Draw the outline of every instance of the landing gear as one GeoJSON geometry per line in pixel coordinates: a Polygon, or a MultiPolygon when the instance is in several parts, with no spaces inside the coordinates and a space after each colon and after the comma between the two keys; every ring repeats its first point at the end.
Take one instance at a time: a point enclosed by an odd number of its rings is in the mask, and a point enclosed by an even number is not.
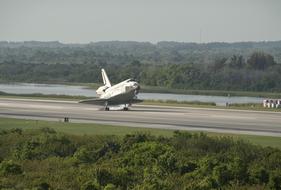
{"type": "Polygon", "coordinates": [[[128,106],[130,105],[126,104],[125,105],[123,109],[124,111],[128,111],[129,110],[128,106]]]}
{"type": "Polygon", "coordinates": [[[123,104],[124,106],[123,108],[122,104],[118,105],[117,104],[118,107],[116,108],[120,107],[118,108],[120,109],[116,109],[108,107],[108,102],[105,102],[104,106],[103,110],[104,108],[104,111],[108,111],[112,109],[113,110],[119,110],[128,111],[129,110],[129,106],[131,106],[131,103],[125,104],[123,104]]]}
{"type": "Polygon", "coordinates": [[[109,111],[108,102],[105,102],[105,111],[109,111]]]}
{"type": "Polygon", "coordinates": [[[128,107],[124,107],[123,109],[124,111],[128,111],[129,110],[128,107]]]}

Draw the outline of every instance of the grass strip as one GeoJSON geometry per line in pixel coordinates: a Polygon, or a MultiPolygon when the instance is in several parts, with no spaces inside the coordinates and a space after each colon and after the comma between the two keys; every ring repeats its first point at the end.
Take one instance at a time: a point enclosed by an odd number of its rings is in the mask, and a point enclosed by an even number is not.
{"type": "MultiPolygon", "coordinates": [[[[121,126],[106,125],[98,124],[74,123],[69,123],[49,121],[28,120],[22,119],[0,118],[0,130],[7,130],[15,128],[27,129],[31,130],[33,129],[46,128],[46,127],[55,129],[56,131],[69,134],[80,135],[115,135],[122,136],[127,134],[132,133],[140,132],[149,133],[153,135],[160,136],[171,137],[174,132],[173,130],[163,129],[140,128],[121,126]]],[[[241,139],[258,145],[265,146],[269,146],[274,147],[281,148],[281,137],[260,136],[254,135],[246,135],[222,133],[213,133],[211,132],[206,135],[223,137],[224,136],[229,136],[237,140],[241,139]]]]}

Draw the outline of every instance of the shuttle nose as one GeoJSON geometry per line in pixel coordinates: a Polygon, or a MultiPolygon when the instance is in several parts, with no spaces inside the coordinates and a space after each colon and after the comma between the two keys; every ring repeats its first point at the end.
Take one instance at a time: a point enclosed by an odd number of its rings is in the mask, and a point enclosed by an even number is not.
{"type": "Polygon", "coordinates": [[[135,94],[138,94],[140,90],[140,86],[136,81],[134,84],[135,92],[135,94]]]}
{"type": "Polygon", "coordinates": [[[133,85],[133,87],[137,88],[139,85],[137,82],[134,82],[133,85]]]}

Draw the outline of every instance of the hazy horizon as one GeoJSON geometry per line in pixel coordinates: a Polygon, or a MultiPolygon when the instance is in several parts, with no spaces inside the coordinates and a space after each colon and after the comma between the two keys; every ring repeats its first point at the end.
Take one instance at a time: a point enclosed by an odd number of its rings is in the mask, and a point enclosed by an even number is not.
{"type": "Polygon", "coordinates": [[[139,1],[130,0],[114,1],[110,0],[106,1],[92,0],[77,1],[73,0],[50,1],[34,0],[17,1],[15,0],[0,0],[0,41],[20,42],[25,41],[40,41],[44,42],[53,41],[58,41],[62,43],[78,43],[83,44],[92,42],[109,41],[125,41],[150,42],[154,44],[161,41],[191,42],[198,43],[221,42],[252,42],[275,41],[281,40],[281,27],[280,23],[281,17],[281,1],[275,0],[219,0],[209,1],[201,0],[151,1],[147,0],[139,1]]]}
{"type": "Polygon", "coordinates": [[[108,42],[128,42],[145,43],[150,43],[154,45],[161,42],[168,42],[185,43],[203,44],[216,43],[230,43],[228,44],[237,43],[259,43],[276,42],[281,42],[281,40],[277,40],[261,41],[237,41],[231,42],[221,41],[203,42],[202,43],[198,42],[182,41],[169,41],[165,40],[153,42],[149,41],[145,41],[127,40],[108,40],[98,41],[80,42],[64,42],[57,40],[42,41],[36,40],[30,40],[18,41],[0,40],[0,42],[17,43],[37,42],[47,43],[52,42],[57,42],[63,44],[69,45],[74,44],[82,44],[80,45],[93,43],[108,42]]]}

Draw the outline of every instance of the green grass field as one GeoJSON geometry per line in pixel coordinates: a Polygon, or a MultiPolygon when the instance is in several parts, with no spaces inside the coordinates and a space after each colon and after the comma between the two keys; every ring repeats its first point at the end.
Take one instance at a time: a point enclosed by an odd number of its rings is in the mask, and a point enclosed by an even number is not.
{"type": "MultiPolygon", "coordinates": [[[[117,126],[96,124],[67,123],[61,122],[42,121],[32,120],[14,119],[4,118],[0,118],[0,130],[7,130],[15,128],[27,129],[31,130],[32,129],[36,129],[46,127],[52,128],[59,132],[77,135],[125,135],[131,133],[142,132],[147,133],[158,136],[164,136],[169,137],[173,135],[173,130],[158,129],[144,128],[138,128],[121,126],[117,126]]],[[[281,148],[281,137],[258,136],[252,135],[239,135],[235,134],[215,133],[207,133],[208,135],[213,136],[230,136],[236,139],[242,139],[258,145],[266,146],[270,146],[274,147],[281,148]]]]}

